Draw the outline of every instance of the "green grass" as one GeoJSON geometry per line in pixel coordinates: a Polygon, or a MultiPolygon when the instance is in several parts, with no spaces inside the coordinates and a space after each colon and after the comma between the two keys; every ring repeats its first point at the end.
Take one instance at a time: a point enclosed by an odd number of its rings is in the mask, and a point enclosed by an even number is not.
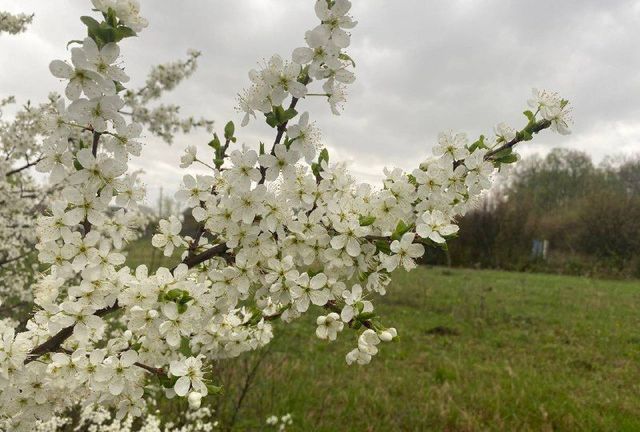
{"type": "Polygon", "coordinates": [[[154,271],[159,267],[163,266],[169,268],[171,268],[179,262],[180,252],[174,251],[173,257],[164,257],[162,249],[158,249],[151,246],[151,237],[144,237],[130,243],[127,247],[126,265],[133,267],[143,264],[147,266],[150,271],[154,271]]]}
{"type": "Polygon", "coordinates": [[[398,328],[399,340],[381,345],[381,351],[368,367],[347,366],[343,356],[356,345],[356,333],[347,327],[337,342],[329,343],[315,338],[315,310],[292,325],[277,325],[275,338],[267,351],[256,353],[220,365],[219,380],[225,384],[225,394],[213,402],[224,421],[228,419],[251,365],[261,357],[262,362],[239,411],[234,430],[257,430],[268,415],[291,413],[295,419],[291,430],[310,431],[516,431],[573,430],[640,431],[640,283],[533,274],[435,268],[420,268],[409,274],[398,272],[386,296],[374,300],[385,324],[398,328]]]}

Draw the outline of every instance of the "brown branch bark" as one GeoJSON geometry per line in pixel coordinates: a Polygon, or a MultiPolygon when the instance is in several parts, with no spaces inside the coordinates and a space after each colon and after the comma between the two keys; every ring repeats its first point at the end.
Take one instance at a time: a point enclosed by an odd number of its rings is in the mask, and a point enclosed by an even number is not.
{"type": "MultiPolygon", "coordinates": [[[[273,144],[270,153],[271,155],[275,155],[275,146],[280,143],[283,136],[287,129],[288,121],[277,126],[277,133],[273,144]]],[[[260,166],[261,178],[258,184],[264,184],[266,177],[266,169],[260,166]]],[[[292,99],[288,109],[295,109],[296,106],[299,100],[298,98],[292,97],[292,99]]],[[[300,82],[305,85],[309,83],[310,80],[308,76],[305,76],[300,82]]]]}
{"type": "Polygon", "coordinates": [[[31,167],[35,165],[40,162],[43,158],[44,157],[41,157],[36,160],[32,162],[30,162],[21,167],[9,171],[4,175],[7,177],[11,176],[31,167]]]}
{"type": "MultiPolygon", "coordinates": [[[[521,137],[516,136],[514,139],[495,149],[490,151],[485,154],[485,160],[491,160],[492,157],[503,150],[514,147],[517,144],[522,141],[521,137]]],[[[531,128],[529,132],[533,135],[538,133],[543,130],[551,126],[551,122],[547,120],[543,120],[538,122],[531,128]]]]}
{"type": "MultiPolygon", "coordinates": [[[[36,347],[30,351],[24,363],[27,364],[35,360],[41,356],[48,353],[58,351],[63,343],[67,339],[73,334],[74,324],[61,330],[49,339],[36,347]]],[[[119,305],[116,303],[109,307],[96,311],[95,315],[101,317],[119,309],[119,305]]]]}

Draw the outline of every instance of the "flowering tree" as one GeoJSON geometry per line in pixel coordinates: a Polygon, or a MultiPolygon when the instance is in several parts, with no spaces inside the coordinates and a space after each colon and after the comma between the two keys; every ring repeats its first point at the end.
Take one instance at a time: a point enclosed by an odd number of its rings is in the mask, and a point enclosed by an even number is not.
{"type": "Polygon", "coordinates": [[[7,12],[0,11],[0,33],[5,32],[12,34],[16,34],[22,32],[26,30],[27,25],[31,23],[33,19],[33,15],[28,15],[23,13],[15,15],[7,12]]]}
{"type": "MultiPolygon", "coordinates": [[[[80,129],[70,129],[66,136],[67,144],[61,145],[59,136],[50,137],[50,129],[58,126],[47,121],[56,119],[47,115],[64,110],[64,101],[57,93],[51,93],[46,102],[35,106],[30,103],[25,104],[11,120],[2,120],[2,108],[16,101],[14,97],[8,97],[0,101],[0,238],[4,239],[0,247],[0,300],[6,301],[0,310],[18,312],[31,305],[32,293],[31,287],[40,268],[34,253],[37,241],[35,229],[36,219],[43,209],[49,207],[68,183],[63,166],[73,163],[72,154],[89,145],[80,129]],[[32,174],[33,166],[39,172],[51,172],[50,184],[44,187],[32,174]]],[[[152,133],[170,144],[178,132],[188,133],[195,128],[204,127],[211,132],[214,122],[203,118],[180,117],[178,105],[166,104],[152,105],[167,92],[174,89],[180,82],[193,74],[197,67],[198,51],[189,50],[187,60],[153,66],[142,88],[123,91],[124,106],[118,111],[138,123],[128,132],[140,134],[143,126],[152,133]]],[[[140,228],[144,226],[145,218],[141,212],[122,212],[117,220],[118,224],[140,228]]],[[[18,15],[19,19],[7,13],[0,13],[0,31],[17,28],[16,22],[29,23],[33,16],[18,15]]],[[[126,151],[130,154],[139,154],[143,146],[139,142],[131,140],[126,151]]],[[[143,193],[136,173],[129,173],[127,181],[138,186],[137,193],[143,193]]],[[[126,230],[124,240],[132,240],[140,229],[126,230]]],[[[122,145],[115,142],[110,143],[112,152],[123,152],[122,145]]],[[[101,62],[103,58],[94,57],[86,61],[101,62]]],[[[120,83],[129,79],[121,73],[120,83]]],[[[113,68],[112,73],[118,74],[117,70],[113,68]]]]}
{"type": "Polygon", "coordinates": [[[72,52],[72,64],[58,59],[51,62],[50,71],[65,82],[67,102],[60,99],[48,117],[43,169],[50,172],[52,182],[64,180],[64,187],[37,224],[39,262],[49,268],[32,286],[37,307],[21,333],[8,321],[0,322],[1,413],[13,430],[24,430],[73,404],[98,402],[117,411],[118,417],[143,415],[146,394],[185,398],[193,408],[199,408],[202,397],[218,390],[208,364],[216,359],[231,358],[266,345],[273,338],[273,321],[290,322],[309,311],[318,314],[316,336],[332,341],[348,327],[357,333],[355,348],[346,354],[346,363],[368,364],[382,343],[395,339],[397,331],[383,323],[370,299],[376,294],[383,295],[395,268],[413,269],[427,246],[443,246],[457,231],[455,220],[475,204],[498,167],[517,161],[513,147],[547,128],[567,134],[567,101],[551,93],[535,91],[521,131],[499,124],[493,137],[482,136],[470,143],[464,133],[441,132],[433,153],[409,174],[399,169],[386,170],[381,187],[358,183],[342,164],[330,164],[328,149],[321,148],[319,131],[307,113],[298,113],[299,104],[309,97],[325,97],[335,115],[346,100],[346,87],[354,81],[354,62],[346,51],[355,22],[349,15],[349,0],[316,0],[315,11],[321,23],[305,34],[306,46],[295,48],[289,60],[275,55],[258,70],[249,71],[250,87],[238,96],[244,125],[260,115],[276,134],[271,146],[239,147],[232,121],[209,143],[211,155],[200,156],[190,147],[181,159],[183,169],[196,162],[209,166],[211,175],[185,175],[178,197],[184,199],[200,227],[192,238],[181,236],[181,223],[175,216],[163,221],[151,243],[169,256],[180,251],[182,263],[171,269],[162,267],[152,273],[144,265],[131,269],[124,265],[123,253],[132,214],[143,194],[128,172],[128,160],[139,153],[140,125],[121,114],[128,92],[123,89],[127,77],[118,62],[120,42],[142,31],[147,25],[135,0],[91,0],[101,19],[82,17],[89,34],[72,52]],[[76,135],[83,145],[71,146],[68,139],[76,135]],[[110,204],[120,208],[114,213],[105,212],[110,204]]]}

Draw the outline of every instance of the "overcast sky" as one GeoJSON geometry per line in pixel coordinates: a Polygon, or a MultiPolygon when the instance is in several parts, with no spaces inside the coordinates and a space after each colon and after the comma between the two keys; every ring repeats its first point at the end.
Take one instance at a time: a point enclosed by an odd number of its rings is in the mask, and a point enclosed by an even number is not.
{"type": "MultiPolygon", "coordinates": [[[[350,53],[356,62],[357,82],[350,87],[348,102],[341,117],[332,116],[327,104],[317,99],[299,103],[300,110],[308,110],[322,130],[324,143],[330,148],[333,160],[349,160],[354,173],[363,180],[377,180],[384,166],[410,168],[429,153],[439,131],[447,129],[466,131],[471,137],[490,132],[495,124],[503,120],[515,127],[523,126],[523,112],[532,87],[555,90],[573,104],[573,134],[567,137],[544,133],[519,148],[522,154],[543,153],[556,146],[586,150],[598,162],[603,156],[640,153],[640,0],[540,0],[534,1],[474,0],[353,0],[352,16],[360,23],[353,31],[350,53]]],[[[276,52],[287,58],[295,47],[303,45],[303,33],[317,24],[312,0],[193,0],[189,1],[141,0],[143,14],[151,24],[139,37],[125,40],[121,45],[126,69],[136,87],[143,81],[151,65],[184,57],[189,47],[203,52],[197,72],[164,100],[182,105],[182,113],[216,119],[219,131],[230,118],[240,124],[240,116],[234,111],[236,93],[248,85],[247,71],[276,52]]],[[[35,13],[34,22],[25,34],[0,36],[0,96],[15,95],[19,102],[44,100],[49,91],[63,92],[62,83],[48,73],[48,64],[54,58],[67,59],[66,42],[85,36],[79,16],[91,13],[89,0],[0,0],[0,10],[35,13]]],[[[133,164],[144,169],[151,200],[162,185],[168,192],[177,189],[183,171],[178,168],[180,154],[188,144],[196,144],[204,152],[208,134],[179,135],[171,147],[148,135],[143,156],[133,164]]],[[[256,122],[236,133],[240,141],[254,146],[260,140],[272,142],[274,133],[265,123],[256,122]]]]}

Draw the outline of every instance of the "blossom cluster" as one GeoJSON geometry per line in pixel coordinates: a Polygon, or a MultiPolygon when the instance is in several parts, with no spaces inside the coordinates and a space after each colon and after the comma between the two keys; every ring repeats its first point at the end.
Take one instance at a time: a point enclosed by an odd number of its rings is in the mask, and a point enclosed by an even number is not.
{"type": "Polygon", "coordinates": [[[566,106],[568,102],[560,97],[557,93],[550,92],[543,90],[533,89],[532,93],[532,98],[528,100],[528,105],[533,109],[540,113],[545,120],[549,121],[551,125],[551,129],[565,136],[570,133],[569,123],[571,122],[569,115],[569,111],[566,106]]]}
{"type": "MultiPolygon", "coordinates": [[[[481,137],[472,143],[463,133],[441,132],[432,154],[413,170],[385,169],[381,187],[357,182],[343,163],[330,163],[328,149],[320,149],[319,133],[305,112],[291,125],[297,102],[309,96],[307,85],[313,80],[324,81],[323,89],[333,109],[343,99],[343,86],[353,81],[352,60],[342,49],[348,46],[354,22],[348,15],[349,0],[317,0],[315,8],[320,24],[306,34],[308,47],[296,49],[290,62],[274,56],[261,71],[250,72],[252,86],[240,99],[246,122],[256,109],[277,132],[272,148],[238,146],[232,121],[224,127],[224,141],[216,134],[210,144],[213,154],[201,158],[190,148],[180,161],[185,168],[198,161],[210,168],[208,175],[185,174],[177,197],[183,200],[199,225],[196,233],[185,237],[179,218],[162,220],[151,244],[171,256],[179,251],[181,262],[177,266],[150,271],[144,264],[133,269],[125,265],[124,249],[135,222],[132,215],[145,194],[128,165],[141,151],[141,125],[127,120],[119,111],[125,103],[119,90],[128,79],[120,63],[118,44],[89,36],[71,51],[71,63],[54,59],[50,71],[65,82],[68,102],[60,100],[48,120],[48,135],[39,169],[50,174],[51,182],[65,184],[37,225],[39,261],[49,269],[34,287],[36,309],[21,332],[10,322],[0,322],[0,416],[5,416],[15,430],[26,430],[36,421],[45,421],[70,405],[99,403],[117,411],[117,419],[145,413],[145,390],[160,386],[167,398],[184,397],[192,408],[199,408],[204,397],[218,391],[210,363],[262,347],[272,340],[275,320],[286,324],[309,312],[318,313],[316,336],[332,341],[348,327],[357,333],[356,347],[345,356],[347,363],[365,365],[378,353],[381,342],[390,342],[398,336],[395,328],[384,326],[371,299],[386,292],[394,269],[412,270],[428,247],[442,247],[458,230],[455,220],[474,206],[499,165],[514,162],[513,146],[552,124],[545,116],[543,100],[527,115],[528,123],[520,132],[499,124],[494,138],[481,137]],[[75,133],[83,145],[71,146],[68,139],[75,133]],[[289,109],[281,106],[290,97],[289,109]]],[[[134,0],[92,1],[110,27],[120,29],[124,24],[141,31],[145,23],[134,0]]],[[[567,105],[560,99],[562,113],[567,105]]]]}
{"type": "Polygon", "coordinates": [[[13,14],[6,12],[0,11],[0,33],[5,32],[12,34],[16,34],[25,31],[28,24],[32,22],[34,15],[28,15],[23,13],[17,14],[13,14]]]}
{"type": "MultiPolygon", "coordinates": [[[[68,143],[46,139],[52,129],[64,126],[65,118],[57,115],[65,110],[64,101],[57,93],[51,93],[45,102],[37,105],[27,103],[9,120],[3,119],[0,110],[0,238],[4,239],[0,247],[0,298],[6,299],[5,308],[18,313],[28,307],[32,296],[31,286],[38,274],[40,267],[34,259],[34,246],[37,242],[35,226],[37,215],[49,206],[66,185],[66,168],[73,164],[72,153],[66,149],[77,149],[88,144],[80,128],[66,129],[68,143]],[[43,185],[33,174],[34,166],[37,171],[51,172],[52,185],[43,185]],[[22,306],[18,308],[11,308],[12,304],[22,306]]],[[[149,105],[168,91],[173,89],[196,70],[199,52],[190,50],[188,59],[154,66],[146,80],[145,86],[137,90],[126,90],[121,94],[125,103],[119,113],[145,127],[148,132],[160,137],[167,143],[172,143],[176,132],[188,132],[200,126],[210,130],[213,124],[211,120],[179,116],[179,106],[171,104],[149,105]]],[[[124,146],[129,146],[129,153],[138,154],[142,144],[134,139],[124,144],[112,138],[104,143],[113,151],[122,154],[124,146]]],[[[149,221],[149,215],[138,211],[134,222],[135,230],[127,233],[127,239],[131,240],[133,235],[138,235],[149,221]]],[[[15,102],[15,98],[9,97],[0,101],[0,109],[15,102]]],[[[119,74],[118,69],[109,65],[108,75],[119,74]]],[[[136,173],[132,173],[131,180],[136,183],[141,183],[136,173]]],[[[82,56],[76,55],[75,62],[83,62],[82,56]]],[[[119,75],[121,82],[127,82],[126,75],[119,75]]],[[[100,59],[94,56],[93,61],[100,67],[100,59]]],[[[137,200],[141,199],[139,187],[137,200]]]]}
{"type": "Polygon", "coordinates": [[[271,427],[278,430],[280,432],[285,432],[288,426],[290,426],[293,424],[293,420],[292,415],[289,413],[279,417],[275,415],[270,415],[266,420],[266,424],[271,427]]]}
{"type": "Polygon", "coordinates": [[[316,16],[322,21],[314,28],[306,32],[305,39],[307,46],[297,48],[292,52],[291,61],[284,61],[279,55],[275,55],[259,70],[250,70],[249,77],[253,85],[239,95],[239,110],[245,114],[241,125],[247,125],[251,116],[255,117],[255,110],[267,114],[275,107],[281,106],[286,97],[290,95],[296,100],[305,96],[308,92],[307,86],[314,80],[323,82],[321,96],[326,96],[333,114],[339,114],[339,108],[346,100],[346,86],[355,81],[355,75],[349,68],[355,64],[344,50],[350,45],[350,34],[346,31],[355,27],[357,23],[348,14],[352,3],[347,0],[337,0],[332,2],[316,1],[315,6],[316,16]]]}
{"type": "MultiPolygon", "coordinates": [[[[75,431],[84,430],[95,432],[131,432],[135,431],[148,432],[210,432],[221,429],[219,421],[214,419],[214,412],[207,407],[196,410],[190,410],[177,416],[168,421],[163,421],[159,412],[153,412],[145,414],[142,420],[142,428],[134,428],[134,417],[119,419],[107,408],[94,404],[89,404],[80,410],[77,416],[66,414],[56,415],[45,421],[39,421],[34,424],[31,432],[61,432],[68,431],[72,426],[75,431]]],[[[10,432],[5,428],[0,420],[0,432],[10,432]]],[[[287,419],[283,415],[283,422],[287,419]]]]}

